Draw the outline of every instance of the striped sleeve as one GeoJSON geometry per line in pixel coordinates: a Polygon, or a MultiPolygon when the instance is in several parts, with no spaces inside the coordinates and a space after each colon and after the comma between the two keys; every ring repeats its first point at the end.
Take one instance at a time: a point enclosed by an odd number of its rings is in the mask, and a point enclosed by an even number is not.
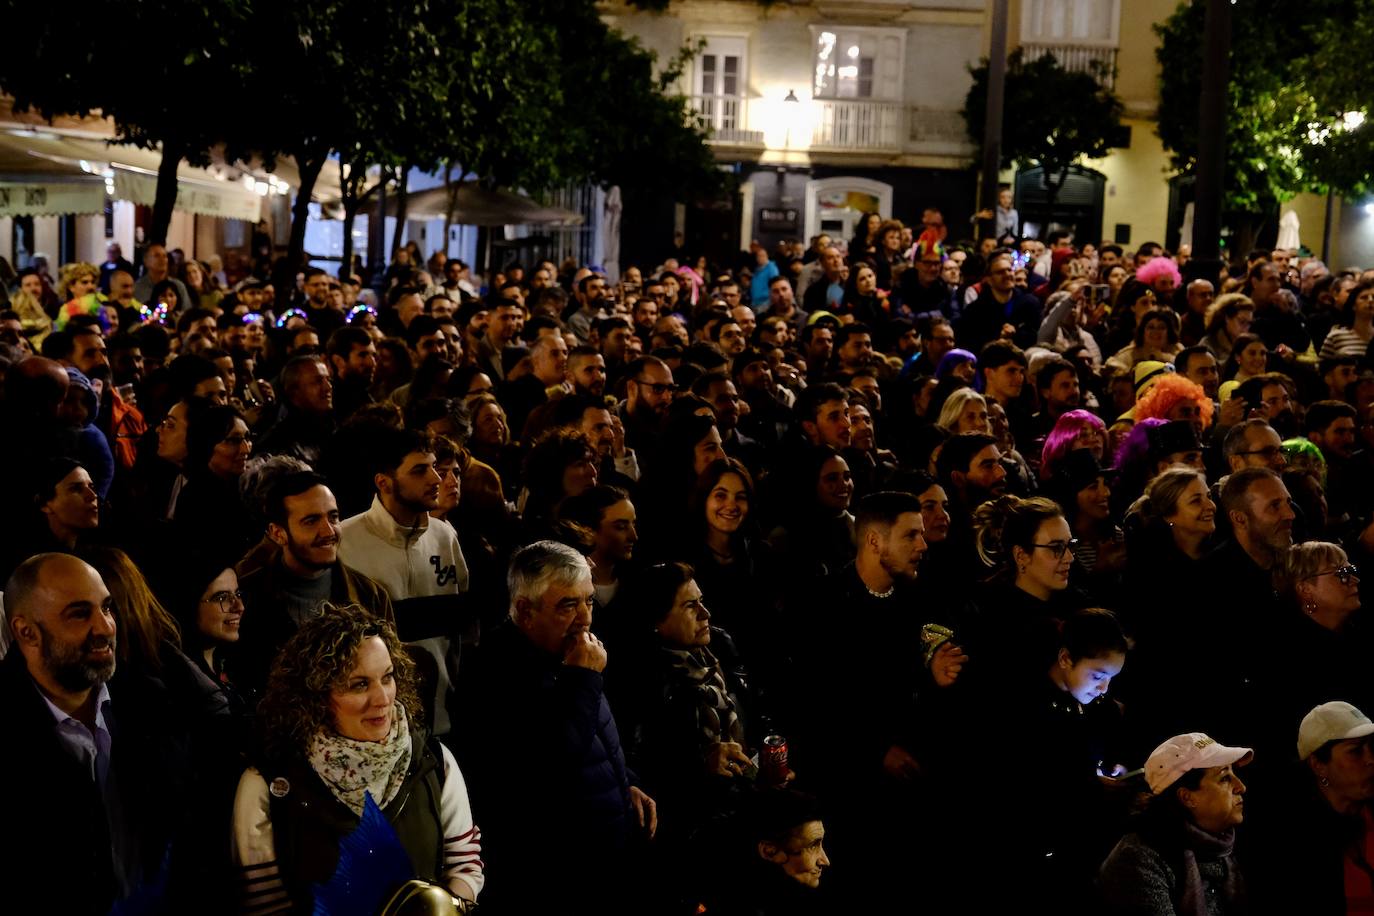
{"type": "Polygon", "coordinates": [[[449,749],[442,746],[444,773],[441,797],[441,812],[444,841],[444,881],[452,895],[476,901],[484,884],[484,867],[481,857],[481,831],[474,822],[464,779],[449,749]]]}
{"type": "Polygon", "coordinates": [[[238,911],[245,916],[266,916],[291,911],[291,901],[281,877],[276,860],[267,783],[256,769],[250,767],[242,776],[235,796],[232,834],[232,849],[239,882],[240,904],[238,911]]]}

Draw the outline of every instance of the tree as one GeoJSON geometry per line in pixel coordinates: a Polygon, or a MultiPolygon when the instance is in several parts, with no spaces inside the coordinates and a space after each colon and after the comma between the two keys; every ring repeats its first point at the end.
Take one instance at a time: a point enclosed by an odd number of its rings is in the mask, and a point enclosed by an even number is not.
{"type": "Polygon", "coordinates": [[[225,120],[207,109],[206,100],[238,97],[241,87],[233,38],[250,18],[248,0],[226,0],[213,6],[188,4],[174,0],[111,0],[102,5],[100,28],[74,27],[70,9],[59,4],[25,4],[26,40],[0,56],[0,89],[15,97],[15,110],[34,110],[49,119],[62,115],[84,116],[97,111],[113,119],[118,139],[148,148],[161,147],[162,156],[148,241],[164,242],[177,196],[177,170],[182,161],[208,166],[210,149],[225,139],[225,120]],[[157,52],[137,56],[135,65],[130,48],[155,47],[157,52]]]}
{"type": "MultiPolygon", "coordinates": [[[[1363,196],[1374,184],[1374,129],[1367,124],[1371,67],[1361,55],[1344,55],[1333,65],[1330,48],[1360,47],[1360,36],[1374,38],[1374,7],[1369,0],[1314,0],[1305,6],[1301,24],[1276,29],[1273,24],[1289,20],[1290,7],[1275,0],[1239,0],[1232,7],[1232,48],[1226,131],[1225,205],[1228,221],[1243,239],[1251,238],[1261,221],[1276,217],[1279,205],[1300,191],[1332,192],[1347,197],[1363,196]]],[[[1161,40],[1156,52],[1161,70],[1157,131],[1179,175],[1192,175],[1196,162],[1200,65],[1206,0],[1185,0],[1168,19],[1154,27],[1161,40]]]]}
{"type": "MultiPolygon", "coordinates": [[[[1119,130],[1123,107],[1119,99],[1102,84],[1103,71],[1085,72],[1067,70],[1050,54],[1026,62],[1020,48],[1009,54],[1005,81],[1002,151],[1003,168],[1015,163],[1022,168],[1041,167],[1047,191],[1046,226],[1069,169],[1085,158],[1101,158],[1108,153],[1119,130]]],[[[982,144],[987,95],[988,65],[986,59],[977,67],[969,68],[974,81],[966,97],[963,113],[970,137],[982,144]]]]}
{"type": "Polygon", "coordinates": [[[409,169],[453,168],[460,175],[537,192],[582,180],[689,189],[710,186],[716,171],[701,131],[691,123],[684,100],[667,92],[676,66],[655,78],[653,56],[603,23],[592,0],[331,0],[231,0],[210,6],[188,6],[179,0],[113,0],[102,9],[102,30],[73,29],[60,5],[25,5],[24,41],[0,59],[0,88],[16,96],[17,109],[34,108],[47,117],[101,111],[114,119],[120,138],[163,149],[152,237],[164,235],[176,198],[176,168],[182,160],[208,165],[209,150],[222,144],[226,159],[261,162],[270,170],[281,156],[293,156],[299,172],[286,270],[300,267],[312,195],[325,163],[336,154],[341,163],[341,196],[349,225],[374,188],[365,177],[377,167],[403,187],[409,169]],[[131,81],[128,48],[157,48],[141,58],[131,81]]]}

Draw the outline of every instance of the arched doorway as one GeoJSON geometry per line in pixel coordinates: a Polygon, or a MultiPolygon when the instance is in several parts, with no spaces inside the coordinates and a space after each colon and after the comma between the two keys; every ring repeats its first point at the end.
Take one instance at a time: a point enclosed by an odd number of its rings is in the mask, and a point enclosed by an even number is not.
{"type": "Polygon", "coordinates": [[[1048,232],[1060,229],[1071,231],[1078,240],[1096,242],[1101,239],[1106,178],[1100,172],[1074,165],[1069,170],[1055,199],[1052,211],[1047,213],[1048,193],[1044,179],[1044,170],[1039,167],[1018,172],[1015,181],[1015,204],[1021,216],[1023,236],[1047,237],[1048,232]]]}
{"type": "Polygon", "coordinates": [[[852,238],[863,213],[875,211],[886,217],[893,213],[893,187],[888,183],[852,176],[838,176],[830,178],[808,181],[806,191],[805,233],[808,239],[824,232],[839,240],[852,238]]]}

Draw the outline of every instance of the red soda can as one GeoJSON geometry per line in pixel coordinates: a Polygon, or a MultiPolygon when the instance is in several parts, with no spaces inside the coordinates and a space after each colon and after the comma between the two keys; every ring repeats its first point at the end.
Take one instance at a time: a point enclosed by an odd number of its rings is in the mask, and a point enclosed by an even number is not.
{"type": "Polygon", "coordinates": [[[760,775],[763,782],[770,786],[781,786],[789,775],[787,740],[781,735],[768,735],[763,740],[760,755],[760,775]]]}

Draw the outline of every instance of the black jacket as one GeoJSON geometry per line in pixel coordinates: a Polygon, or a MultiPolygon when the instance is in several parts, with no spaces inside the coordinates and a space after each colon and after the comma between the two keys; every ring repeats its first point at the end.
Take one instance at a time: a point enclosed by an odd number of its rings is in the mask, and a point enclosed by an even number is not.
{"type": "Polygon", "coordinates": [[[5,819],[23,834],[13,833],[0,860],[0,878],[15,894],[47,892],[63,914],[105,914],[113,902],[157,881],[165,860],[169,863],[167,894],[173,898],[197,879],[188,871],[197,868],[190,838],[194,769],[189,735],[175,714],[166,686],[150,679],[134,677],[122,684],[111,684],[107,725],[111,733],[111,763],[106,787],[97,787],[85,765],[68,752],[57,736],[56,722],[28,670],[23,655],[16,646],[0,666],[0,700],[10,715],[2,774],[8,787],[5,819]]]}
{"type": "Polygon", "coordinates": [[[569,666],[536,646],[509,620],[486,635],[465,672],[460,694],[469,704],[459,752],[461,767],[468,777],[475,818],[482,825],[487,884],[482,904],[496,912],[576,911],[577,899],[594,907],[593,893],[568,892],[595,874],[615,874],[630,840],[632,818],[628,791],[634,779],[626,766],[617,726],[603,692],[603,675],[585,668],[569,666]],[[544,868],[538,880],[522,879],[532,861],[544,868]]]}

